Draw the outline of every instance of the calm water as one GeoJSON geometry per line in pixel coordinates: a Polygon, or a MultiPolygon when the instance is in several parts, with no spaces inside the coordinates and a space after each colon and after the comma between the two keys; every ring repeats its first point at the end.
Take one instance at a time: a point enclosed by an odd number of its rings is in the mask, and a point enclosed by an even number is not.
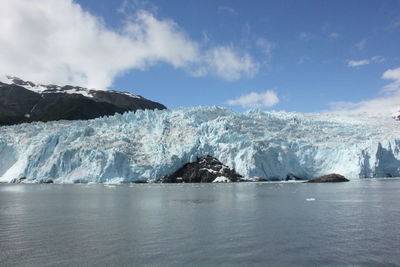
{"type": "Polygon", "coordinates": [[[43,266],[86,265],[185,266],[189,265],[260,266],[312,265],[357,266],[398,265],[400,261],[400,179],[384,180],[364,180],[338,184],[260,183],[181,185],[124,185],[111,187],[102,185],[0,185],[0,266],[31,265],[43,266]]]}

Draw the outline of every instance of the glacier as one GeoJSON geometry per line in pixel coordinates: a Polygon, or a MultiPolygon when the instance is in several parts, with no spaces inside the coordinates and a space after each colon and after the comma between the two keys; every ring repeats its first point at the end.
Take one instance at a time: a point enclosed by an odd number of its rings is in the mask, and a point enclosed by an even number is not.
{"type": "Polygon", "coordinates": [[[288,174],[307,179],[330,173],[339,173],[350,179],[373,177],[400,177],[400,124],[389,116],[367,114],[297,113],[293,112],[252,110],[242,113],[220,107],[195,107],[186,109],[164,110],[142,110],[84,121],[74,121],[40,122],[0,127],[0,182],[11,182],[22,177],[27,184],[52,180],[56,183],[110,183],[143,181],[152,182],[172,173],[186,163],[196,161],[198,157],[209,155],[214,157],[248,179],[263,178],[274,180],[284,179],[288,174]]]}

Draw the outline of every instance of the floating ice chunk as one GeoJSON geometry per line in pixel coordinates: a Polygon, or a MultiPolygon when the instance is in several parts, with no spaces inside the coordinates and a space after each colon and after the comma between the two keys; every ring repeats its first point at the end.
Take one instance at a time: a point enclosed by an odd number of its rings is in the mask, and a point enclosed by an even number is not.
{"type": "Polygon", "coordinates": [[[221,176],[216,178],[211,182],[214,183],[225,183],[230,182],[232,181],[228,178],[223,176],[221,176]]]}

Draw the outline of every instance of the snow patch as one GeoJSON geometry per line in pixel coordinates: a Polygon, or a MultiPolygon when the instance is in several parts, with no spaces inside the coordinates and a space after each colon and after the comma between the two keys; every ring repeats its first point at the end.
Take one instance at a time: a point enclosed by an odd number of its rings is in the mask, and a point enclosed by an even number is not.
{"type": "Polygon", "coordinates": [[[214,183],[225,183],[230,182],[232,181],[228,178],[223,176],[221,176],[216,178],[211,182],[214,183]]]}
{"type": "Polygon", "coordinates": [[[129,96],[129,97],[141,99],[143,97],[141,97],[137,95],[132,94],[127,92],[124,92],[112,91],[115,92],[129,96]]]}
{"type": "Polygon", "coordinates": [[[6,84],[14,84],[23,87],[28,90],[41,94],[48,93],[58,93],[75,94],[79,94],[83,95],[87,97],[93,97],[92,95],[94,90],[90,90],[82,87],[74,86],[67,86],[63,87],[56,85],[50,85],[36,84],[32,82],[28,81],[24,81],[17,77],[7,76],[2,76],[4,75],[0,76],[0,82],[2,82],[6,84]]]}
{"type": "Polygon", "coordinates": [[[212,169],[208,168],[200,168],[200,170],[204,170],[211,173],[217,173],[220,171],[216,171],[212,169]]]}

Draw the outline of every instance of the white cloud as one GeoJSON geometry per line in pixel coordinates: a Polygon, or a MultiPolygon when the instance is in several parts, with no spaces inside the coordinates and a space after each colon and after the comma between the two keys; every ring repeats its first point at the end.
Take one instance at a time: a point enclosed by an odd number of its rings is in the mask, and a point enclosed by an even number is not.
{"type": "Polygon", "coordinates": [[[370,60],[369,59],[366,59],[362,60],[349,60],[348,62],[348,66],[351,67],[357,67],[366,65],[370,64],[370,60]]]}
{"type": "Polygon", "coordinates": [[[301,32],[299,35],[299,39],[305,41],[309,41],[315,37],[314,34],[306,32],[301,32]]]}
{"type": "Polygon", "coordinates": [[[312,59],[308,56],[302,56],[297,60],[297,64],[303,64],[310,61],[312,59]]]}
{"type": "MultiPolygon", "coordinates": [[[[87,12],[71,0],[3,0],[0,11],[0,74],[14,75],[29,80],[46,83],[75,84],[92,88],[105,89],[111,85],[115,77],[131,69],[146,69],[157,63],[162,62],[198,75],[212,74],[228,80],[233,80],[254,75],[257,70],[257,65],[249,54],[242,53],[230,46],[223,46],[207,49],[203,48],[200,44],[190,39],[186,33],[174,21],[166,19],[159,19],[149,12],[136,9],[134,14],[127,17],[122,29],[113,30],[107,27],[102,19],[87,12]]],[[[119,12],[126,13],[128,6],[125,1],[119,12]]]]}
{"type": "Polygon", "coordinates": [[[394,28],[400,28],[400,19],[396,19],[398,20],[393,21],[392,26],[394,28]]]}
{"type": "Polygon", "coordinates": [[[382,76],[383,79],[392,80],[399,82],[400,80],[400,68],[395,68],[397,69],[390,69],[384,72],[382,76]]]}
{"type": "Polygon", "coordinates": [[[233,15],[236,15],[237,13],[237,11],[233,8],[229,6],[221,6],[217,8],[219,9],[217,10],[221,13],[224,12],[229,13],[233,15]]]}
{"type": "Polygon", "coordinates": [[[332,39],[338,39],[340,36],[340,34],[336,32],[333,32],[329,34],[329,37],[332,39]]]}
{"type": "Polygon", "coordinates": [[[206,30],[203,30],[202,33],[202,38],[203,36],[202,40],[203,38],[203,43],[208,43],[210,40],[210,38],[206,30]]]}
{"type": "Polygon", "coordinates": [[[264,54],[268,57],[271,56],[273,49],[277,48],[276,47],[275,43],[272,42],[264,38],[259,38],[256,42],[256,46],[260,48],[263,53],[264,54]]]}
{"type": "Polygon", "coordinates": [[[384,57],[380,56],[375,56],[371,58],[371,60],[372,62],[381,63],[385,61],[386,59],[384,57]]]}
{"type": "Polygon", "coordinates": [[[349,67],[358,67],[367,65],[371,63],[380,63],[384,62],[385,59],[381,56],[374,56],[369,59],[357,60],[348,60],[347,65],[349,67]]]}
{"type": "Polygon", "coordinates": [[[258,64],[254,63],[250,55],[246,53],[244,54],[238,54],[233,48],[229,47],[219,46],[221,47],[216,47],[208,51],[206,55],[206,61],[209,67],[209,71],[229,81],[233,81],[239,79],[244,76],[252,76],[257,73],[259,68],[258,64]]]}
{"type": "Polygon", "coordinates": [[[252,29],[252,28],[250,24],[246,22],[246,23],[243,24],[242,29],[243,33],[245,33],[247,35],[251,35],[252,29]]]}
{"type": "Polygon", "coordinates": [[[146,0],[123,0],[120,5],[117,9],[117,13],[118,12],[126,16],[131,16],[131,15],[136,13],[137,10],[146,10],[151,12],[152,13],[156,13],[160,10],[157,6],[150,2],[146,0]]]}
{"type": "MultiPolygon", "coordinates": [[[[385,86],[383,92],[388,93],[392,93],[396,94],[396,93],[400,94],[400,67],[395,69],[390,69],[384,72],[382,76],[383,79],[389,80],[393,81],[391,83],[385,86]]],[[[397,104],[400,105],[400,102],[397,104]]]]}
{"type": "Polygon", "coordinates": [[[359,50],[363,50],[365,48],[367,41],[367,39],[364,39],[359,42],[355,44],[355,47],[359,50]]]}
{"type": "Polygon", "coordinates": [[[382,78],[391,81],[391,83],[384,87],[381,91],[381,96],[373,99],[356,102],[336,102],[330,103],[332,110],[342,112],[357,112],[380,113],[384,113],[388,114],[394,111],[399,109],[400,103],[400,67],[395,69],[389,69],[383,73],[382,78]]]}
{"type": "Polygon", "coordinates": [[[233,106],[240,106],[244,108],[253,108],[270,107],[276,105],[279,101],[279,99],[275,91],[271,90],[267,90],[267,91],[261,93],[253,92],[250,93],[242,96],[238,98],[230,100],[227,101],[227,104],[233,106]]]}

